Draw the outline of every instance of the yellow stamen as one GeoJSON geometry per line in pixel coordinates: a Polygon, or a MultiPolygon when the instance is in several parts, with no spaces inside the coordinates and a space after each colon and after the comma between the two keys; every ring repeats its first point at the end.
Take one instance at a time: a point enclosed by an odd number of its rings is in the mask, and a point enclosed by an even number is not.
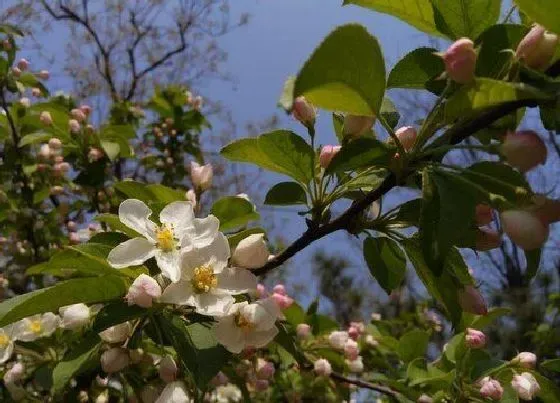
{"type": "Polygon", "coordinates": [[[234,320],[235,324],[243,330],[246,331],[250,331],[254,326],[254,324],[248,319],[240,313],[238,312],[235,316],[234,320]]]}
{"type": "Polygon", "coordinates": [[[193,288],[196,293],[206,293],[217,286],[217,277],[214,273],[212,267],[206,266],[202,266],[194,269],[194,274],[191,281],[193,288]]]}
{"type": "Polygon", "coordinates": [[[9,344],[10,340],[10,338],[5,334],[0,334],[0,347],[4,348],[5,347],[9,344]]]}
{"type": "Polygon", "coordinates": [[[158,248],[166,252],[169,252],[175,250],[175,242],[173,230],[169,227],[165,225],[155,230],[156,239],[158,248]]]}
{"type": "Polygon", "coordinates": [[[42,324],[40,320],[29,321],[28,328],[29,330],[34,333],[40,333],[42,330],[42,324]]]}

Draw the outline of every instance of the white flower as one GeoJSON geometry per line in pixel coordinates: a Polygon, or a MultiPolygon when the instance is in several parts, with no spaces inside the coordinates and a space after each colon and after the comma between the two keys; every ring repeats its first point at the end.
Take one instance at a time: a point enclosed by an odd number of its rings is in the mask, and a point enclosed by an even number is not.
{"type": "Polygon", "coordinates": [[[100,361],[103,371],[110,373],[118,372],[120,371],[129,365],[130,359],[127,349],[118,347],[114,347],[104,352],[101,356],[100,361]]]}
{"type": "Polygon", "coordinates": [[[247,270],[243,269],[227,267],[230,252],[227,239],[223,234],[219,233],[211,244],[206,247],[188,250],[183,253],[181,261],[182,271],[180,282],[169,285],[164,291],[159,301],[166,303],[194,306],[197,312],[205,315],[218,316],[224,316],[234,302],[233,295],[249,292],[256,289],[257,283],[256,277],[247,270]]]}
{"type": "Polygon", "coordinates": [[[520,352],[515,358],[511,360],[512,363],[516,363],[525,368],[531,369],[535,368],[537,360],[537,356],[533,353],[529,352],[520,352]]]}
{"type": "Polygon", "coordinates": [[[329,334],[328,339],[329,343],[332,347],[336,349],[343,350],[347,341],[349,337],[348,332],[344,331],[334,331],[329,334]]]}
{"type": "Polygon", "coordinates": [[[59,313],[62,319],[62,327],[73,330],[78,329],[88,324],[90,319],[90,309],[86,304],[81,303],[71,305],[59,308],[59,313]]]}
{"type": "Polygon", "coordinates": [[[166,386],[159,397],[156,401],[156,403],[189,403],[192,401],[189,397],[184,383],[180,381],[176,381],[168,384],[166,386]]]}
{"type": "Polygon", "coordinates": [[[145,274],[140,274],[134,281],[130,287],[126,296],[125,297],[129,305],[137,305],[144,308],[148,308],[152,306],[152,300],[161,296],[161,288],[155,279],[145,274]]]}
{"type": "Polygon", "coordinates": [[[320,376],[324,376],[329,377],[332,372],[332,368],[330,362],[327,360],[322,358],[317,360],[314,363],[314,370],[316,374],[320,376]]]}
{"type": "Polygon", "coordinates": [[[232,257],[232,263],[241,267],[251,269],[258,268],[267,263],[270,254],[264,238],[264,234],[261,233],[257,234],[252,234],[240,241],[235,250],[232,257]]]}
{"type": "Polygon", "coordinates": [[[9,325],[3,328],[0,328],[0,364],[2,364],[9,360],[12,355],[14,347],[14,343],[15,339],[14,335],[15,325],[9,325]]]}
{"type": "Polygon", "coordinates": [[[60,325],[60,317],[48,311],[47,313],[34,315],[23,319],[15,324],[15,333],[16,339],[27,342],[33,341],[39,338],[50,336],[60,325]]]}
{"type": "Polygon", "coordinates": [[[361,356],[358,356],[356,359],[352,360],[346,360],[346,363],[350,372],[357,373],[359,373],[363,371],[364,367],[361,356]]]}
{"type": "Polygon", "coordinates": [[[269,343],[275,337],[278,332],[275,322],[280,312],[276,303],[270,298],[266,298],[250,304],[246,302],[237,303],[232,306],[224,317],[218,318],[218,322],[214,326],[214,330],[217,340],[229,351],[235,353],[240,353],[245,347],[253,347],[258,348],[263,347],[269,343]]]}
{"type": "Polygon", "coordinates": [[[169,383],[175,381],[177,372],[177,366],[175,362],[171,356],[166,356],[160,361],[159,372],[159,376],[164,382],[169,383]]]}
{"type": "Polygon", "coordinates": [[[191,179],[194,186],[199,189],[203,191],[207,189],[211,186],[213,177],[213,168],[211,164],[201,165],[194,161],[191,161],[191,179]]]}
{"type": "Polygon", "coordinates": [[[240,390],[236,385],[232,384],[229,384],[220,386],[216,387],[215,400],[216,403],[223,403],[238,402],[242,400],[242,394],[240,390]]]}
{"type": "Polygon", "coordinates": [[[511,382],[512,387],[517,393],[519,397],[525,400],[532,400],[540,391],[540,386],[535,378],[530,372],[524,372],[520,375],[515,375],[511,382]]]}
{"type": "Polygon", "coordinates": [[[126,322],[113,326],[112,326],[101,332],[99,334],[102,340],[108,343],[119,343],[123,342],[131,335],[133,328],[132,324],[129,322],[126,322]]]}
{"type": "Polygon", "coordinates": [[[152,257],[156,259],[157,263],[163,274],[174,282],[178,281],[180,276],[179,262],[180,256],[180,248],[193,248],[203,247],[212,242],[218,232],[219,222],[213,215],[203,219],[194,218],[192,203],[176,201],[166,206],[160,213],[161,227],[149,219],[152,212],[144,202],[134,199],[129,199],[122,202],[119,208],[119,218],[122,223],[144,236],[128,240],[114,248],[108,255],[108,261],[114,268],[122,268],[141,264],[152,257]]]}

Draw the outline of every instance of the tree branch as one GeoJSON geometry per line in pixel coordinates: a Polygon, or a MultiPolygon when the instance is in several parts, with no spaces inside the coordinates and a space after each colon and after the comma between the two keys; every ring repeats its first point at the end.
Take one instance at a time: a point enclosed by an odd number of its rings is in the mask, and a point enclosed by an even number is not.
{"type": "Polygon", "coordinates": [[[349,378],[341,374],[334,372],[332,372],[330,376],[333,380],[347,383],[355,385],[359,387],[377,391],[377,392],[397,398],[401,394],[389,388],[384,386],[371,383],[358,379],[353,378],[349,378]]]}

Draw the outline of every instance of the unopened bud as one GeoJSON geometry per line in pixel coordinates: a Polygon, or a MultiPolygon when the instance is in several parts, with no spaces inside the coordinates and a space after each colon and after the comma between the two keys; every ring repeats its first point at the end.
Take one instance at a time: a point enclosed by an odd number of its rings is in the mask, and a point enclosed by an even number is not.
{"type": "Polygon", "coordinates": [[[500,214],[502,225],[504,231],[516,245],[527,251],[540,248],[547,240],[549,233],[549,226],[541,221],[535,213],[524,210],[507,210],[500,214]]]}
{"type": "Polygon", "coordinates": [[[38,74],[37,72],[37,77],[43,80],[48,80],[50,76],[50,74],[48,70],[41,70],[38,74]]]}
{"type": "Polygon", "coordinates": [[[315,107],[306,100],[304,96],[299,96],[294,100],[293,105],[292,111],[293,117],[304,125],[308,127],[314,126],[316,117],[316,111],[315,107]]]}
{"type": "Polygon", "coordinates": [[[84,122],[86,119],[86,114],[80,109],[74,108],[76,109],[72,109],[70,113],[73,118],[79,122],[84,122]]]}
{"type": "Polygon", "coordinates": [[[47,126],[51,126],[53,124],[53,120],[51,115],[50,112],[46,111],[42,111],[39,118],[41,123],[47,126]]]}
{"type": "Polygon", "coordinates": [[[486,377],[480,383],[481,386],[479,391],[482,397],[487,398],[498,401],[502,399],[503,393],[503,389],[499,381],[486,377]]]}
{"type": "Polygon", "coordinates": [[[486,337],[484,333],[478,330],[471,328],[467,328],[465,335],[465,344],[468,348],[475,349],[480,349],[485,347],[486,343],[486,337]]]}
{"type": "Polygon", "coordinates": [[[314,372],[319,376],[329,377],[332,372],[332,368],[331,365],[328,360],[324,359],[318,359],[318,360],[314,362],[314,372]]]}
{"type": "Polygon", "coordinates": [[[528,352],[520,352],[515,358],[510,361],[513,363],[515,363],[524,368],[530,369],[534,369],[536,367],[537,357],[534,353],[528,352]]]}
{"type": "Polygon", "coordinates": [[[411,126],[407,126],[399,128],[395,132],[395,134],[401,143],[406,152],[410,151],[413,147],[416,141],[417,136],[417,132],[415,128],[411,126]]]}
{"type": "Polygon", "coordinates": [[[493,218],[492,208],[489,205],[485,204],[478,204],[475,209],[475,219],[476,223],[478,226],[482,226],[490,224],[492,222],[493,218]]]}
{"type": "Polygon", "coordinates": [[[81,128],[80,123],[75,119],[70,119],[68,122],[69,130],[70,128],[71,133],[75,134],[79,133],[79,132],[81,128]]]}
{"type": "Polygon", "coordinates": [[[175,381],[178,369],[176,364],[174,360],[171,356],[164,356],[160,362],[159,373],[160,378],[166,383],[170,383],[175,381]]]}
{"type": "Polygon", "coordinates": [[[21,71],[26,71],[29,67],[30,63],[25,59],[23,58],[18,61],[17,66],[21,71]]]}
{"type": "Polygon", "coordinates": [[[538,382],[532,374],[528,372],[524,372],[520,375],[514,375],[511,383],[512,387],[520,398],[526,400],[531,401],[540,391],[540,386],[538,382]]]}
{"type": "Polygon", "coordinates": [[[298,337],[299,338],[303,339],[308,338],[311,334],[311,328],[308,324],[302,323],[300,324],[298,324],[296,328],[296,333],[298,337]]]}
{"type": "Polygon", "coordinates": [[[507,133],[501,146],[501,151],[508,163],[522,172],[526,172],[541,164],[545,164],[547,157],[547,149],[544,143],[535,131],[528,130],[507,133]]]}
{"type": "Polygon", "coordinates": [[[331,161],[334,157],[340,150],[342,146],[327,145],[322,147],[319,158],[321,167],[325,168],[326,169],[329,165],[331,161]]]}
{"type": "Polygon", "coordinates": [[[443,56],[446,71],[448,76],[454,81],[461,84],[465,84],[470,82],[474,79],[474,75],[477,56],[474,47],[474,43],[469,39],[463,38],[454,42],[446,51],[443,56]]]}
{"type": "Polygon", "coordinates": [[[516,51],[516,57],[530,67],[537,70],[545,70],[548,66],[554,56],[559,39],[557,35],[546,31],[546,30],[542,25],[535,24],[527,35],[522,40],[519,44],[516,51]]]}
{"type": "Polygon", "coordinates": [[[202,191],[207,190],[211,186],[213,177],[213,168],[211,164],[201,165],[194,161],[191,161],[191,180],[194,186],[198,188],[202,191]]]}

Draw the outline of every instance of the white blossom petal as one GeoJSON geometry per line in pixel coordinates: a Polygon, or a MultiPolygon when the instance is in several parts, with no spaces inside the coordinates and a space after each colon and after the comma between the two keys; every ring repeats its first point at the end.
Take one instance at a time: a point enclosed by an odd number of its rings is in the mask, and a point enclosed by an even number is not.
{"type": "Polygon", "coordinates": [[[278,306],[272,298],[267,298],[256,301],[253,305],[252,303],[243,309],[244,315],[248,317],[255,326],[255,331],[264,331],[269,329],[274,326],[277,319],[280,313],[278,306]]]}
{"type": "Polygon", "coordinates": [[[245,339],[246,345],[257,348],[261,348],[265,346],[271,342],[278,333],[278,328],[275,326],[266,330],[249,332],[245,335],[245,339]]]}
{"type": "Polygon", "coordinates": [[[156,252],[156,247],[151,242],[144,238],[138,237],[126,241],[120,244],[111,250],[107,258],[108,261],[111,266],[117,268],[123,268],[141,264],[145,261],[154,256],[156,252]]]}
{"type": "Polygon", "coordinates": [[[235,295],[249,292],[256,289],[258,282],[257,277],[248,270],[240,268],[228,267],[223,270],[218,276],[218,288],[227,292],[227,293],[235,295]]]}
{"type": "Polygon", "coordinates": [[[218,233],[212,243],[202,248],[187,249],[182,253],[181,262],[183,277],[188,279],[192,277],[192,272],[195,268],[205,266],[212,267],[213,272],[216,274],[221,273],[226,266],[230,255],[230,251],[229,244],[226,237],[222,233],[218,233]]]}
{"type": "Polygon", "coordinates": [[[14,326],[10,325],[0,329],[0,364],[4,363],[10,359],[13,353],[14,347],[13,327],[14,326]]]}
{"type": "Polygon", "coordinates": [[[169,252],[164,252],[158,249],[157,249],[155,254],[155,258],[157,262],[158,267],[161,269],[162,275],[170,279],[174,283],[179,281],[181,277],[181,270],[180,265],[181,255],[180,251],[176,250],[169,252]]]}
{"type": "Polygon", "coordinates": [[[188,395],[187,390],[183,382],[179,381],[175,381],[177,382],[168,383],[155,403],[188,403],[192,402],[188,395]]]}
{"type": "Polygon", "coordinates": [[[211,292],[207,293],[194,294],[194,303],[193,305],[198,313],[205,315],[218,317],[226,315],[235,301],[231,295],[225,293],[221,294],[211,292]]]}
{"type": "Polygon", "coordinates": [[[167,224],[172,226],[176,235],[180,238],[180,234],[193,227],[194,213],[193,208],[191,203],[187,201],[177,201],[169,204],[160,212],[160,220],[162,224],[167,224]]]}
{"type": "Polygon", "coordinates": [[[243,333],[243,331],[235,325],[234,320],[235,320],[233,315],[231,315],[220,319],[213,327],[214,333],[218,342],[224,346],[229,351],[236,354],[240,353],[245,347],[245,343],[243,333]]]}
{"type": "Polygon", "coordinates": [[[195,218],[192,224],[192,227],[185,232],[180,234],[179,237],[181,240],[181,247],[189,249],[192,248],[201,248],[206,246],[213,242],[219,231],[219,221],[214,215],[210,215],[203,219],[195,218]]]}
{"type": "Polygon", "coordinates": [[[145,236],[145,237],[154,242],[154,235],[155,225],[149,218],[152,212],[144,202],[136,199],[127,199],[120,204],[119,209],[119,218],[121,222],[130,228],[145,236]]]}
{"type": "Polygon", "coordinates": [[[175,283],[173,283],[166,287],[162,295],[159,299],[160,302],[165,303],[180,305],[188,305],[188,304],[192,305],[193,301],[192,298],[194,294],[194,291],[190,281],[182,281],[175,283]]]}

